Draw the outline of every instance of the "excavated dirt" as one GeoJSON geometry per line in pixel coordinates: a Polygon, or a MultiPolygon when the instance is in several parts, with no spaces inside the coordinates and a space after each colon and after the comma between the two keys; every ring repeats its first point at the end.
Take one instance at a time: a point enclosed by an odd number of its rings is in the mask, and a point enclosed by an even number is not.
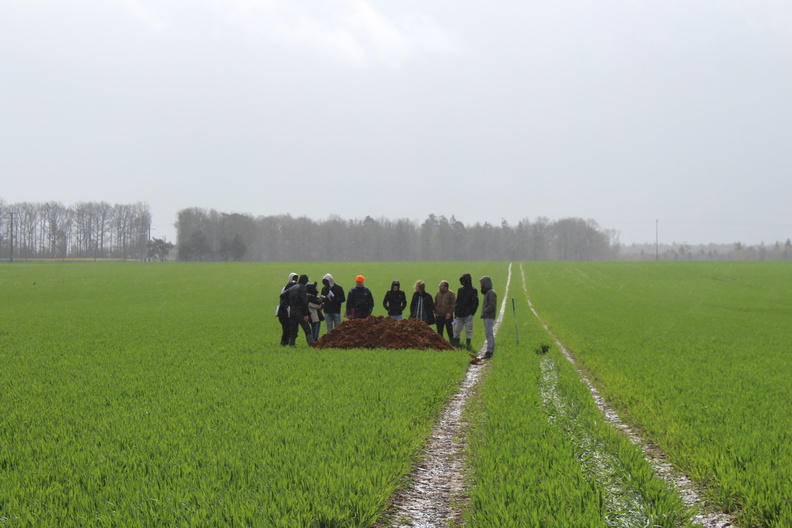
{"type": "Polygon", "coordinates": [[[356,319],[345,321],[315,342],[314,347],[323,349],[332,348],[349,349],[353,348],[370,349],[382,348],[389,349],[415,349],[454,350],[454,347],[431,327],[419,319],[410,319],[396,320],[382,316],[373,316],[363,319],[356,319]]]}

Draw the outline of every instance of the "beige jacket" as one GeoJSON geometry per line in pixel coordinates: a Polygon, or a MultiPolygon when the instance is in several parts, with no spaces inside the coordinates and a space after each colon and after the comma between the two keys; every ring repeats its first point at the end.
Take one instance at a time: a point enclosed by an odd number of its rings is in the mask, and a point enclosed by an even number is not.
{"type": "Polygon", "coordinates": [[[437,292],[434,298],[435,306],[435,314],[438,316],[444,316],[448,314],[453,314],[454,312],[456,301],[456,294],[450,290],[444,293],[437,292]]]}

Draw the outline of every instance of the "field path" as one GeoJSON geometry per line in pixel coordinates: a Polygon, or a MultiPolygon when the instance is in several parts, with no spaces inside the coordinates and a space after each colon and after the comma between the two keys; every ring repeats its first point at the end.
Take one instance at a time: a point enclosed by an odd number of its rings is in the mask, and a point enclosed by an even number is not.
{"type": "MultiPolygon", "coordinates": [[[[523,269],[521,264],[520,269],[522,277],[523,286],[528,304],[532,312],[536,317],[567,359],[575,368],[581,378],[588,387],[597,405],[607,422],[627,435],[632,444],[641,446],[646,459],[652,466],[659,477],[674,485],[685,504],[696,511],[701,512],[705,510],[704,504],[700,497],[699,491],[691,480],[668,461],[666,455],[655,445],[646,441],[631,429],[629,425],[622,421],[616,412],[610,407],[579,366],[574,356],[551,331],[535,310],[528,295],[527,286],[523,269]]],[[[704,528],[722,528],[733,526],[734,519],[724,513],[716,512],[696,514],[693,520],[704,528]]]]}
{"type": "MultiPolygon", "coordinates": [[[[408,475],[409,485],[395,494],[386,516],[392,520],[388,526],[403,528],[446,528],[450,521],[460,523],[466,498],[464,493],[465,469],[463,455],[466,444],[466,423],[462,421],[462,415],[466,404],[482,376],[486,364],[470,364],[460,388],[447,405],[428,440],[423,457],[408,475]]],[[[511,278],[512,265],[509,264],[506,289],[502,296],[500,312],[495,324],[496,335],[504,316],[511,278]]],[[[485,343],[480,352],[486,349],[485,343]]]]}

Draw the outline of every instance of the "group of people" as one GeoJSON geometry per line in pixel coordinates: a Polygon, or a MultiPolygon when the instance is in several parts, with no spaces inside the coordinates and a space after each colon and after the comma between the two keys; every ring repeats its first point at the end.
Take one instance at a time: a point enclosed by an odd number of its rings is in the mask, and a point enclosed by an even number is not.
{"type": "MultiPolygon", "coordinates": [[[[356,285],[345,294],[343,288],[337,284],[329,273],[323,277],[321,292],[316,282],[310,283],[308,276],[291,273],[288,282],[281,291],[280,300],[276,314],[282,326],[281,346],[295,346],[299,328],[303,329],[309,346],[318,339],[322,321],[325,321],[327,333],[340,324],[342,316],[351,319],[362,319],[372,315],[375,305],[374,298],[362,275],[355,277],[356,285]]],[[[453,346],[470,350],[473,335],[474,317],[479,307],[478,290],[473,287],[471,275],[466,273],[459,278],[460,286],[457,292],[452,291],[448,281],[442,280],[434,296],[427,292],[425,282],[421,280],[416,281],[409,309],[409,317],[419,319],[430,325],[436,325],[437,331],[443,337],[444,331],[453,346]],[[461,336],[464,329],[466,343],[461,345],[461,336]]],[[[483,299],[481,314],[484,324],[487,345],[484,359],[492,358],[495,348],[494,326],[497,309],[497,296],[489,276],[482,276],[479,282],[483,299]]],[[[390,290],[385,293],[382,305],[390,318],[401,320],[407,307],[407,297],[398,280],[393,280],[390,290]]]]}

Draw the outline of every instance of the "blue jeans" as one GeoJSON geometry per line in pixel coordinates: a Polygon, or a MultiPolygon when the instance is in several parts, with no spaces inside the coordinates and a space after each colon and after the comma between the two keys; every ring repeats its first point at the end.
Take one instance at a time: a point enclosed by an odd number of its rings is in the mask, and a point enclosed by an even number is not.
{"type": "Polygon", "coordinates": [[[312,330],[312,334],[314,341],[318,340],[321,327],[321,323],[322,322],[318,321],[316,322],[312,322],[311,324],[312,330]]]}
{"type": "Polygon", "coordinates": [[[325,320],[327,332],[329,332],[341,323],[341,313],[325,313],[325,320]]]}
{"type": "Polygon", "coordinates": [[[397,320],[401,320],[403,319],[403,315],[402,314],[398,314],[396,315],[390,315],[389,317],[392,319],[397,320]]]}
{"type": "Polygon", "coordinates": [[[484,326],[487,345],[486,354],[490,355],[494,353],[495,347],[495,342],[494,329],[495,319],[483,319],[484,326]]]}

